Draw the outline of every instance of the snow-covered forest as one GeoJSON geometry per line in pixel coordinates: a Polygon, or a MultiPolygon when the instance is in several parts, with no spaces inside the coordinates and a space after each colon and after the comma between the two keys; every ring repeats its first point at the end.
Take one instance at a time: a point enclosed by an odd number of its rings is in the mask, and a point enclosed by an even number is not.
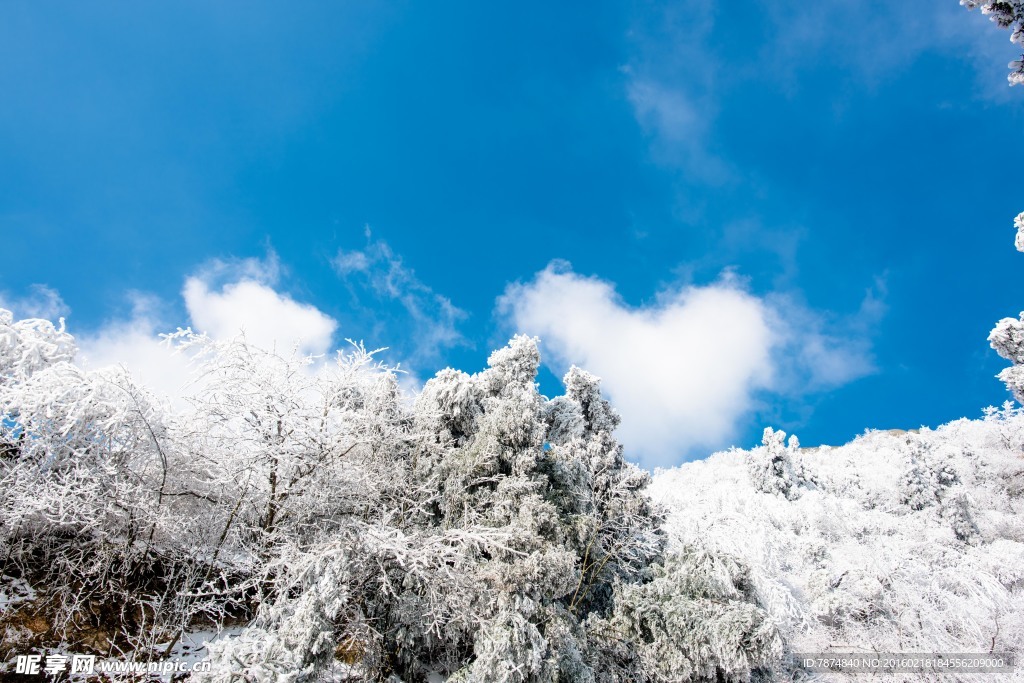
{"type": "Polygon", "coordinates": [[[539,358],[535,340],[519,336],[491,356],[488,369],[473,375],[446,369],[428,382],[413,402],[401,394],[396,375],[359,346],[324,365],[256,349],[240,338],[223,344],[185,331],[167,338],[196,365],[185,409],[175,410],[117,369],[88,372],[74,366],[75,340],[61,327],[42,320],[14,321],[6,310],[0,318],[3,395],[2,518],[5,650],[42,646],[84,648],[126,656],[172,652],[185,631],[241,625],[241,634],[211,645],[212,680],[306,680],[340,665],[360,680],[421,680],[435,673],[466,681],[633,680],[736,675],[771,666],[783,649],[779,633],[738,564],[693,547],[666,554],[661,512],[644,493],[650,476],[627,462],[611,433],[619,421],[592,376],[573,368],[565,377],[566,394],[549,400],[538,394],[535,381],[539,358]]]}
{"type": "MultiPolygon", "coordinates": [[[[0,680],[35,680],[14,670],[14,660],[35,654],[43,663],[85,653],[103,662],[182,660],[204,665],[169,678],[207,683],[347,681],[391,683],[643,683],[849,680],[848,675],[816,671],[805,657],[833,653],[993,654],[1018,663],[985,680],[1024,680],[1024,374],[1024,313],[997,321],[987,342],[1009,365],[998,376],[1015,400],[939,426],[885,431],[868,430],[846,445],[802,447],[797,437],[766,425],[761,444],[648,473],[616,438],[621,419],[593,373],[571,365],[556,397],[540,393],[542,340],[518,333],[471,373],[446,367],[419,386],[359,342],[329,357],[249,341],[181,329],[162,336],[166,350],[190,369],[174,396],[140,383],[127,366],[89,367],[63,318],[20,317],[0,306],[0,680]]],[[[960,0],[1010,31],[1013,43],[1024,43],[1024,0],[960,0]]],[[[977,673],[872,673],[872,681],[978,680],[977,673]]],[[[1010,62],[1010,84],[1024,84],[1024,58],[1010,62]]],[[[1017,250],[1024,252],[1024,212],[1015,218],[1017,250]]],[[[82,673],[69,680],[119,680],[115,674],[82,673]]],[[[348,266],[367,269],[361,252],[348,266]]],[[[407,274],[417,291],[433,292],[407,274]]],[[[134,673],[124,680],[159,680],[134,673]]]]}
{"type": "MultiPolygon", "coordinates": [[[[1024,413],[1008,404],[979,418],[912,433],[870,432],[844,447],[806,449],[769,427],[759,448],[725,452],[651,477],[627,461],[613,435],[618,419],[592,375],[573,367],[564,378],[565,394],[549,399],[537,393],[538,341],[520,335],[491,355],[487,368],[473,375],[449,369],[436,374],[415,397],[403,394],[396,374],[358,344],[329,361],[256,349],[242,337],[224,343],[181,330],[165,341],[192,361],[193,375],[184,396],[173,403],[135,384],[124,369],[82,370],[75,363],[75,341],[62,324],[0,313],[0,402],[4,416],[0,445],[0,554],[3,558],[0,653],[81,651],[142,660],[175,654],[199,632],[219,635],[205,652],[212,669],[195,680],[582,681],[786,680],[815,677],[788,656],[798,651],[1020,652],[1024,639],[1024,413]]],[[[993,345],[1013,359],[1021,323],[1007,318],[993,332],[993,345]]]]}
{"type": "MultiPolygon", "coordinates": [[[[766,429],[763,446],[747,451],[731,450],[656,475],[651,494],[671,510],[666,525],[670,548],[697,544],[746,566],[760,606],[772,616],[790,652],[1021,652],[1024,632],[1024,414],[1008,406],[977,420],[960,419],[931,431],[871,431],[842,447],[800,448],[795,438],[783,445],[784,433],[766,429]]],[[[922,674],[908,674],[905,680],[923,680],[922,674]]]]}

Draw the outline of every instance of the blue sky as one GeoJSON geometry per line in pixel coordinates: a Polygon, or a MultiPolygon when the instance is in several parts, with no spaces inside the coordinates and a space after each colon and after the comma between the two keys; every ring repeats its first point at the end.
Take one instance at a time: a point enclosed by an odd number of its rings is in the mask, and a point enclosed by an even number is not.
{"type": "Polygon", "coordinates": [[[735,3],[242,3],[104,4],[8,2],[0,10],[0,231],[7,256],[0,278],[0,301],[20,315],[63,314],[95,361],[152,362],[136,345],[158,331],[191,324],[223,335],[242,327],[294,332],[315,352],[353,338],[382,347],[421,381],[446,364],[473,372],[515,330],[542,336],[544,393],[559,393],[558,375],[572,362],[598,373],[624,417],[623,441],[644,465],[665,465],[733,444],[751,446],[767,424],[797,432],[805,444],[844,442],[867,428],[911,428],[971,415],[1008,397],[993,375],[1004,365],[984,340],[995,322],[1024,308],[1011,220],[1024,206],[1019,176],[1024,126],[1024,89],[1007,87],[1005,63],[1018,56],[1006,33],[951,0],[921,3],[745,0],[735,3]]]}

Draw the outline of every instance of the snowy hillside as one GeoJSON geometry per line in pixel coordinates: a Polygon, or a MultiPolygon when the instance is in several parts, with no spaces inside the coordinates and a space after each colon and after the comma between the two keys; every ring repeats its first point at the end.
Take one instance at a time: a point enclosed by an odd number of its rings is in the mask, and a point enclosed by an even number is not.
{"type": "Polygon", "coordinates": [[[765,445],[749,451],[733,450],[656,474],[650,492],[671,509],[667,521],[670,548],[703,543],[712,551],[735,556],[748,566],[759,600],[778,623],[788,652],[957,652],[1024,651],[1024,418],[1018,410],[991,411],[984,420],[958,420],[934,430],[869,432],[843,447],[799,448],[795,442],[783,447],[781,433],[766,430],[765,445]]]}
{"type": "MultiPolygon", "coordinates": [[[[167,338],[195,367],[185,408],[177,408],[136,383],[124,369],[83,370],[75,365],[76,343],[63,327],[39,319],[18,320],[0,308],[0,675],[19,657],[85,655],[146,664],[204,657],[207,671],[193,670],[192,681],[314,681],[343,674],[346,680],[416,683],[441,677],[454,683],[644,683],[791,680],[816,677],[791,655],[833,652],[1020,653],[1024,646],[1024,412],[1010,408],[918,433],[872,432],[842,448],[800,449],[796,440],[767,428],[761,448],[724,453],[651,476],[630,463],[614,435],[619,419],[594,376],[574,367],[565,375],[563,396],[543,397],[536,381],[541,358],[535,339],[517,335],[475,374],[443,369],[410,401],[392,371],[359,346],[328,363],[261,350],[240,338],[222,343],[184,330],[167,338]],[[205,651],[191,646],[203,632],[222,636],[205,651]]],[[[1002,346],[1017,348],[1019,321],[1000,322],[1002,346]]]]}

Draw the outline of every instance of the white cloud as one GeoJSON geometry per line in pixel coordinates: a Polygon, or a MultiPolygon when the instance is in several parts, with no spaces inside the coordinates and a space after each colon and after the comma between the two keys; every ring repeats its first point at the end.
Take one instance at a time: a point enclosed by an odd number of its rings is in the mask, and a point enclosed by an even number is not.
{"type": "Polygon", "coordinates": [[[186,279],[181,291],[192,329],[218,339],[231,339],[243,333],[248,342],[263,348],[289,352],[294,345],[303,354],[323,355],[331,350],[333,337],[338,325],[335,320],[312,305],[299,302],[287,294],[278,291],[282,270],[277,254],[271,250],[264,259],[211,260],[186,279]]]}
{"type": "Polygon", "coordinates": [[[760,298],[745,291],[738,279],[727,274],[713,285],[675,288],[662,292],[654,304],[638,307],[626,305],[610,282],[576,274],[564,263],[554,263],[529,282],[510,285],[498,303],[498,309],[519,332],[540,336],[545,357],[561,370],[574,363],[600,376],[605,390],[623,418],[618,437],[647,466],[675,464],[683,457],[727,445],[742,421],[755,407],[761,391],[796,392],[836,386],[872,371],[868,344],[825,333],[826,321],[784,297],[760,298]]]}
{"type": "Polygon", "coordinates": [[[703,132],[705,128],[702,118],[698,110],[682,93],[669,89],[658,83],[633,80],[628,86],[627,97],[633,105],[641,122],[647,127],[656,130],[668,140],[685,142],[695,132],[703,132]]]}
{"type": "Polygon", "coordinates": [[[55,289],[41,284],[31,284],[25,296],[18,296],[5,292],[0,292],[0,307],[11,311],[18,318],[40,318],[54,321],[69,314],[70,310],[55,289]]]}
{"type": "Polygon", "coordinates": [[[884,302],[886,290],[884,278],[875,278],[874,286],[867,289],[858,311],[853,315],[842,317],[809,309],[791,295],[775,293],[765,297],[765,303],[771,309],[776,320],[773,327],[780,332],[780,352],[775,355],[779,381],[775,387],[777,391],[790,395],[820,391],[837,387],[876,371],[871,351],[873,334],[888,309],[884,302]]]}
{"type": "Polygon", "coordinates": [[[337,322],[310,304],[301,303],[263,283],[248,279],[230,283],[218,290],[211,288],[208,282],[200,277],[188,277],[182,292],[193,329],[219,339],[231,338],[243,333],[249,342],[259,347],[286,351],[295,344],[302,353],[323,354],[330,350],[337,322]]]}
{"type": "Polygon", "coordinates": [[[132,294],[132,314],[126,319],[110,321],[95,332],[78,336],[83,366],[95,368],[113,364],[126,366],[138,381],[168,396],[180,396],[182,386],[189,380],[188,360],[174,353],[158,338],[161,333],[188,326],[218,339],[230,339],[242,334],[254,345],[287,353],[295,346],[301,353],[320,355],[332,350],[337,321],[310,304],[300,302],[276,289],[281,269],[275,254],[270,253],[266,259],[248,259],[233,261],[216,260],[208,262],[194,274],[186,278],[182,291],[187,319],[183,321],[166,312],[169,306],[154,297],[132,294]]]}
{"type": "MultiPolygon", "coordinates": [[[[79,361],[85,367],[94,369],[111,365],[125,366],[140,383],[178,400],[191,378],[188,361],[161,342],[160,335],[184,326],[218,339],[230,339],[242,334],[254,345],[287,353],[296,348],[301,354],[324,355],[336,348],[337,321],[314,305],[300,301],[281,289],[281,281],[286,273],[272,250],[264,259],[212,259],[184,278],[181,294],[183,306],[140,293],[130,293],[131,314],[107,321],[93,332],[72,326],[80,348],[79,361]]],[[[340,252],[331,264],[348,283],[357,280],[378,298],[371,313],[377,312],[380,298],[395,302],[400,311],[394,323],[402,326],[400,339],[411,339],[416,346],[408,357],[433,360],[442,349],[465,342],[455,325],[467,314],[419,280],[384,241],[372,241],[367,231],[368,244],[363,251],[340,252]]],[[[55,290],[37,285],[31,297],[17,299],[0,293],[0,305],[12,304],[16,314],[53,318],[67,311],[55,290]]],[[[417,376],[404,371],[400,378],[407,389],[420,386],[417,376]]],[[[381,321],[375,319],[373,333],[379,338],[381,321]]]]}
{"type": "Polygon", "coordinates": [[[162,306],[158,299],[138,293],[131,293],[132,313],[128,319],[110,321],[95,332],[80,334],[74,331],[79,348],[78,363],[89,369],[96,369],[114,365],[125,367],[137,382],[162,395],[170,397],[179,397],[190,376],[188,360],[161,342],[159,335],[173,329],[164,323],[160,310],[162,306]]]}

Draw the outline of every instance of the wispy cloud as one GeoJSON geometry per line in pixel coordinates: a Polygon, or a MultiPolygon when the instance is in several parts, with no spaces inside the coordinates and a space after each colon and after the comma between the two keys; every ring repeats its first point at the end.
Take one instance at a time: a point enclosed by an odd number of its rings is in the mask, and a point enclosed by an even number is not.
{"type": "Polygon", "coordinates": [[[635,78],[628,83],[627,96],[633,107],[636,120],[652,139],[651,146],[652,157],[660,163],[681,169],[694,178],[717,185],[730,179],[732,173],[725,161],[711,152],[709,148],[709,140],[717,107],[707,95],[697,99],[686,91],[655,80],[643,80],[635,78]]]}
{"type": "Polygon", "coordinates": [[[658,163],[681,170],[692,180],[717,184],[729,180],[732,173],[725,161],[714,153],[711,142],[718,105],[714,88],[721,66],[707,43],[714,24],[714,8],[708,3],[678,3],[640,14],[630,33],[633,54],[622,70],[627,77],[625,95],[632,106],[637,122],[649,137],[651,157],[658,163]]]}
{"type": "Polygon", "coordinates": [[[799,3],[782,0],[761,0],[750,10],[765,27],[741,52],[723,52],[713,32],[727,33],[730,11],[711,3],[678,3],[656,8],[641,4],[630,34],[632,55],[623,67],[626,78],[624,95],[632,106],[637,123],[650,139],[650,155],[655,162],[679,170],[689,182],[720,184],[740,179],[743,174],[720,150],[716,142],[716,120],[727,99],[753,82],[767,82],[783,92],[799,89],[807,72],[825,67],[858,88],[873,88],[880,82],[898,76],[924,54],[933,53],[971,61],[976,69],[979,96],[1004,102],[1015,95],[1007,86],[1005,64],[1020,57],[1019,48],[978,12],[970,13],[955,2],[916,3],[866,2],[859,0],[827,0],[799,3]]]}
{"type": "Polygon", "coordinates": [[[778,344],[774,359],[777,380],[772,391],[791,397],[827,391],[876,372],[872,348],[877,329],[887,313],[885,277],[875,277],[872,286],[866,288],[858,309],[851,314],[844,315],[811,309],[793,292],[773,292],[763,299],[775,320],[773,327],[778,333],[778,344]]]}
{"type": "Polygon", "coordinates": [[[528,282],[510,285],[498,302],[498,312],[517,331],[539,336],[547,362],[558,372],[575,363],[603,377],[603,386],[623,417],[619,437],[648,466],[667,465],[730,444],[741,422],[759,407],[759,396],[766,392],[792,397],[836,387],[875,371],[870,349],[873,327],[884,310],[876,294],[868,295],[860,313],[845,319],[814,312],[799,304],[795,297],[778,294],[760,298],[746,290],[742,281],[728,273],[710,285],[673,287],[661,291],[654,303],[634,308],[622,300],[612,282],[576,274],[566,262],[555,262],[528,282]]]}
{"type": "MultiPolygon", "coordinates": [[[[444,350],[467,343],[458,326],[467,314],[418,278],[413,269],[409,268],[384,240],[374,238],[369,228],[366,228],[366,246],[359,250],[339,251],[331,261],[335,271],[349,286],[354,298],[363,305],[369,300],[394,302],[400,306],[403,320],[392,319],[386,323],[389,333],[416,340],[414,348],[407,350],[413,362],[425,362],[437,359],[444,350]]],[[[374,306],[374,315],[378,318],[387,314],[382,307],[374,306]]]]}
{"type": "Polygon", "coordinates": [[[1004,101],[1011,95],[1006,80],[1005,64],[1020,54],[1009,42],[1009,33],[1002,33],[978,12],[970,13],[955,2],[916,3],[864,2],[860,0],[823,0],[819,2],[796,4],[782,0],[760,0],[771,30],[766,31],[767,40],[758,48],[760,74],[777,82],[795,88],[801,72],[824,63],[840,66],[853,80],[869,85],[900,73],[923,54],[930,52],[962,58],[968,55],[976,70],[980,95],[1004,101]]]}
{"type": "Polygon", "coordinates": [[[55,289],[42,284],[32,284],[24,294],[19,296],[5,291],[0,291],[0,307],[12,311],[18,318],[41,318],[54,321],[69,314],[70,309],[55,289]]]}

